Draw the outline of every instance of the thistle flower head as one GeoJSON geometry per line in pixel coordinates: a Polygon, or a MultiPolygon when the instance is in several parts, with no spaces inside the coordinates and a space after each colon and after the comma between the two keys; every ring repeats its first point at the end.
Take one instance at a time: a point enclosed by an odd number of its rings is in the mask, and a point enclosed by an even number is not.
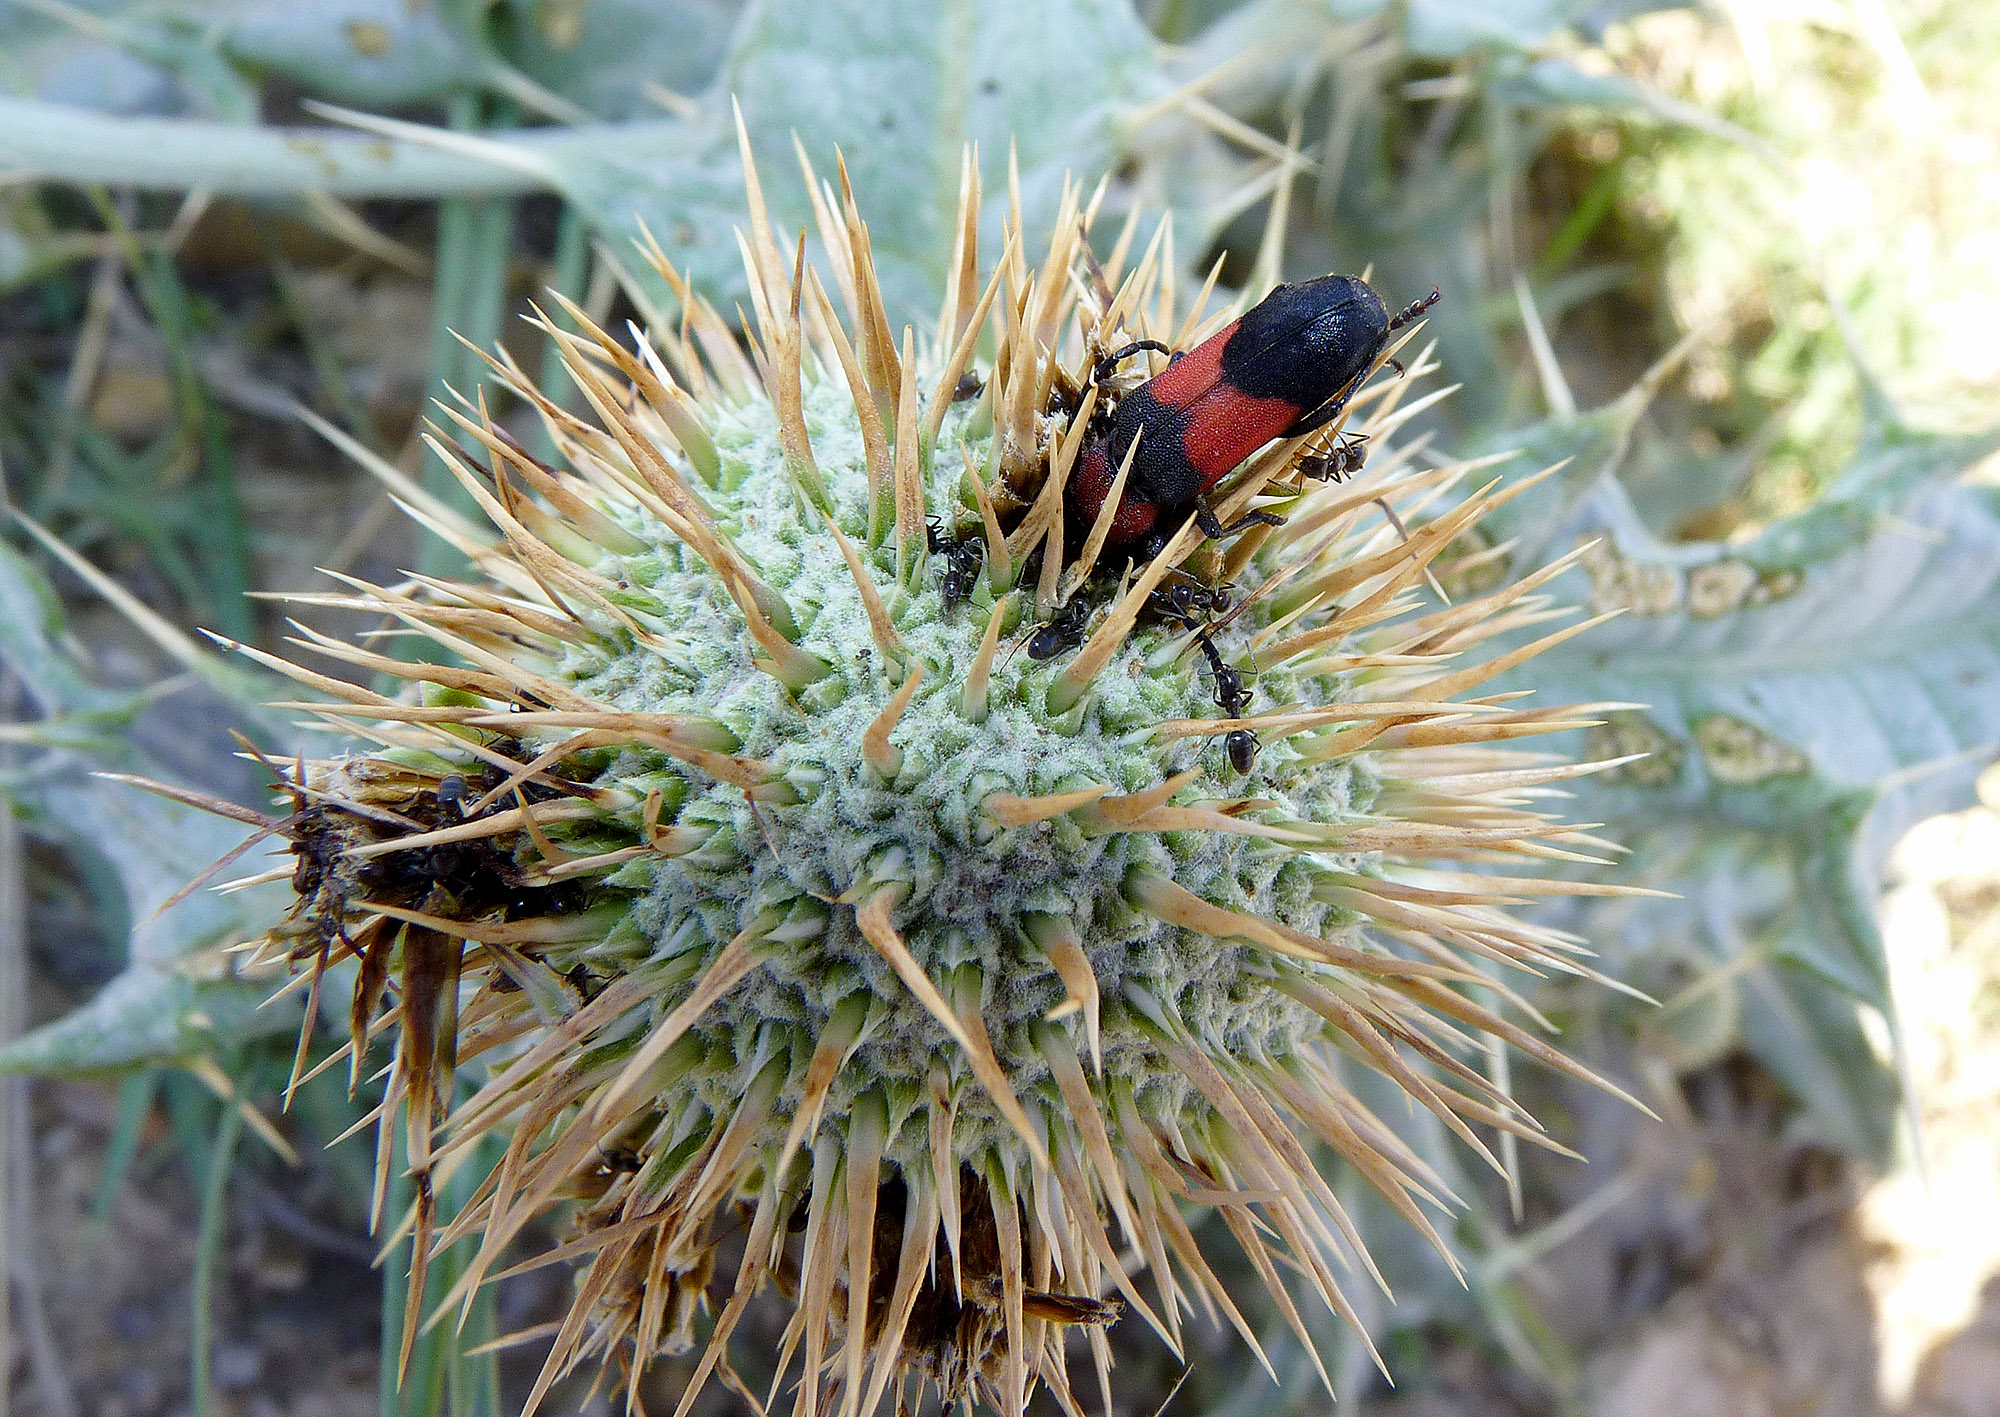
{"type": "Polygon", "coordinates": [[[1217,325],[1177,289],[1167,229],[1137,253],[1129,223],[1100,266],[1085,242],[1097,202],[1068,194],[1043,260],[1029,264],[1017,212],[992,272],[980,276],[977,175],[966,165],[951,284],[935,331],[892,330],[851,193],[807,176],[832,289],[770,227],[746,152],[751,218],[743,243],[753,304],[741,342],[653,245],[645,254],[683,299],[680,325],[616,337],[572,306],[545,322],[589,408],[573,414],[501,360],[498,376],[542,415],[562,466],[535,459],[476,405],[453,409],[433,442],[499,534],[405,487],[412,512],[471,559],[464,581],[418,578],[337,597],[429,642],[409,660],[308,635],[304,649],[411,685],[390,697],[274,659],[363,750],[285,774],[298,906],[266,944],[318,992],[329,963],[358,956],[347,1059],[359,1077],[371,1036],[394,1035],[381,1133],[403,1126],[416,1192],[412,1323],[431,1256],[459,1244],[469,1256],[443,1310],[465,1304],[532,1220],[562,1206],[578,1290],[536,1390],[586,1360],[636,1375],[653,1354],[699,1351],[682,1411],[711,1376],[741,1388],[728,1345],[754,1295],[771,1288],[794,1301],[773,1379],[796,1383],[795,1412],[868,1412],[912,1384],[1018,1415],[1038,1384],[1075,1411],[1062,1349],[1081,1328],[1103,1373],[1106,1324],[1127,1310],[1177,1350],[1191,1313],[1256,1336],[1189,1224],[1190,1206],[1214,1210],[1302,1341],[1307,1332],[1287,1279],[1353,1322],[1341,1269],[1373,1266],[1309,1148],[1330,1150],[1434,1243],[1444,1182],[1340,1081],[1353,1064],[1383,1072],[1490,1161],[1486,1136],[1542,1133],[1475,1064],[1482,1034],[1581,1077],[1589,1074],[1499,1010],[1509,970],[1582,970],[1577,942],[1507,913],[1521,896],[1573,889],[1528,871],[1591,843],[1533,808],[1537,789],[1581,769],[1509,752],[1509,741],[1579,726],[1584,716],[1481,689],[1567,629],[1488,658],[1479,647],[1550,618],[1541,573],[1460,605],[1427,600],[1426,581],[1502,491],[1392,447],[1414,376],[1369,384],[1348,407],[1373,461],[1349,482],[1305,483],[1299,462],[1336,446],[1334,430],[1271,445],[1210,491],[1220,517],[1274,506],[1287,520],[1213,545],[1189,525],[1147,558],[1064,507],[1078,452],[1145,369],[1096,374],[1101,355],[1141,339],[1184,350],[1217,325]],[[441,1223],[432,1185],[504,1138],[469,1207],[441,1223]]]}

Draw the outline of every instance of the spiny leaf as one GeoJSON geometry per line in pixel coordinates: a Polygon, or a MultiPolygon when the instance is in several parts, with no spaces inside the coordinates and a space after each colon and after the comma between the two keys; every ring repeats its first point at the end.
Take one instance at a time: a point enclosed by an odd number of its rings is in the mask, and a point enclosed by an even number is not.
{"type": "Polygon", "coordinates": [[[90,713],[119,713],[131,707],[132,695],[101,688],[90,681],[58,643],[65,630],[61,603],[43,576],[13,545],[0,541],[0,657],[19,678],[24,689],[43,715],[65,709],[90,713]]]}
{"type": "Polygon", "coordinates": [[[215,949],[257,936],[285,901],[278,883],[224,896],[199,890],[162,915],[153,913],[201,870],[242,841],[242,826],[119,784],[88,776],[71,760],[33,775],[15,774],[0,784],[32,833],[102,862],[118,875],[132,929],[127,967],[86,1006],[18,1041],[0,1055],[0,1071],[86,1073],[170,1061],[263,1036],[296,1031],[299,1011],[295,1001],[259,1010],[270,986],[236,979],[215,949]]]}
{"type": "MultiPolygon", "coordinates": [[[[1561,546],[1604,538],[1586,560],[1597,609],[1623,603],[1634,612],[1546,655],[1516,680],[1550,695],[1646,703],[1597,730],[1597,747],[1652,756],[1576,788],[1580,812],[1636,839],[1627,879],[1684,892],[1720,966],[1752,949],[1765,950],[1738,984],[1745,1040],[1799,1093],[1830,1138],[1875,1156],[1886,1143],[1874,1070],[1843,996],[1893,1015],[1875,910],[1880,865],[1889,847],[1915,818],[1963,799],[1976,773],[2000,751],[2000,493],[1959,479],[2000,437],[1939,437],[1879,426],[1824,500],[1741,543],[1662,543],[1644,529],[1615,479],[1597,479],[1553,538],[1561,546]],[[1708,842],[1699,868],[1681,861],[1687,839],[1708,842]],[[1776,897],[1746,889],[1750,879],[1788,883],[1776,897]]],[[[1673,914],[1648,910],[1638,928],[1657,941],[1680,937],[1673,914]]],[[[1594,939],[1623,912],[1573,907],[1594,939]]]]}
{"type": "Polygon", "coordinates": [[[1573,0],[1499,0],[1499,4],[1481,0],[1411,0],[1405,24],[1405,40],[1413,52],[1432,58],[1453,58],[1484,45],[1519,50],[1536,49],[1584,7],[1573,0]]]}
{"type": "MultiPolygon", "coordinates": [[[[283,903],[275,886],[224,896],[199,891],[156,919],[158,907],[243,839],[243,826],[90,774],[90,768],[112,768],[157,777],[170,775],[129,737],[120,737],[152,702],[143,692],[107,690],[93,683],[67,652],[59,603],[43,578],[20,553],[0,544],[0,662],[19,676],[32,710],[18,715],[31,751],[0,776],[4,808],[22,813],[27,831],[108,868],[123,889],[123,917],[132,924],[127,969],[84,1009],[14,1044],[0,1059],[0,1070],[94,1071],[172,1059],[262,1034],[295,1028],[297,1008],[256,1009],[269,989],[231,979],[222,965],[205,961],[199,974],[184,972],[191,956],[253,936],[283,903]]],[[[249,705],[238,705],[246,722],[253,718],[249,705]]]]}
{"type": "MultiPolygon", "coordinates": [[[[1040,0],[1001,7],[937,6],[926,0],[766,0],[745,13],[719,78],[686,118],[588,125],[477,139],[445,134],[391,141],[329,129],[311,134],[192,120],[128,119],[0,97],[14,166],[85,180],[263,195],[318,189],[341,195],[444,196],[520,192],[551,186],[580,207],[622,260],[643,221],[672,252],[699,288],[724,311],[746,293],[732,233],[743,209],[730,100],[738,95],[756,149],[783,153],[796,131],[825,169],[842,146],[862,206],[873,223],[873,247],[889,306],[899,320],[930,316],[950,260],[962,144],[977,141],[983,164],[996,171],[1017,151],[1027,221],[1046,226],[1067,174],[1094,175],[1115,167],[1125,147],[1119,117],[1169,88],[1158,46],[1123,0],[1040,0]]],[[[797,175],[775,170],[766,175],[781,223],[796,229],[808,212],[797,175]]],[[[987,208],[996,231],[1006,189],[995,183],[987,208]]],[[[281,26],[268,37],[281,53],[292,52],[281,26]]]]}
{"type": "MultiPolygon", "coordinates": [[[[931,313],[951,260],[961,151],[973,141],[988,171],[1003,170],[1011,144],[1018,153],[1024,209],[1030,229],[1047,224],[1066,174],[1096,174],[1114,167],[1122,144],[1116,116],[1159,88],[1157,47],[1126,3],[1042,0],[1003,6],[938,6],[926,0],[765,0],[746,13],[717,82],[680,135],[645,150],[607,141],[550,173],[555,184],[619,242],[644,222],[673,252],[697,286],[725,311],[742,287],[733,230],[742,210],[730,97],[738,97],[754,150],[784,153],[797,133],[817,166],[830,171],[834,147],[843,149],[862,210],[868,214],[875,262],[892,316],[901,320],[931,313]]],[[[797,175],[775,165],[764,175],[780,224],[795,230],[809,215],[797,175]]],[[[995,183],[987,207],[995,234],[1005,186],[995,183]]]]}
{"type": "MultiPolygon", "coordinates": [[[[1896,1086],[1856,1008],[1856,992],[1829,981],[1818,961],[1851,936],[1852,923],[1820,880],[1850,842],[1676,819],[1650,831],[1629,828],[1630,857],[1614,878],[1676,892],[1677,901],[1652,902],[1640,913],[1592,902],[1564,911],[1565,923],[1591,932],[1609,970],[1660,997],[1662,1007],[1632,1019],[1639,1031],[1671,1037],[1670,1060],[1692,1066],[1738,1043],[1749,1048],[1803,1106],[1805,1131],[1821,1143],[1865,1158],[1886,1159],[1894,1135],[1896,1086]]],[[[1867,1002],[1887,1006],[1879,991],[1867,1002]]]]}

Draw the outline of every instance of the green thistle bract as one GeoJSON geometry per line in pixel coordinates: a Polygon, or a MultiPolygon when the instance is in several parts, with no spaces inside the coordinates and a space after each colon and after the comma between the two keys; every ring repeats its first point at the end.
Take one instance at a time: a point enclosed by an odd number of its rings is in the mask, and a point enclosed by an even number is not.
{"type": "Polygon", "coordinates": [[[727,1344],[752,1297],[769,1286],[796,1300],[776,1371],[798,1375],[796,1411],[870,1412],[911,1380],[1018,1415],[1038,1383],[1071,1408],[1063,1336],[1082,1327],[1103,1373],[1103,1326],[1129,1308],[1174,1348],[1197,1306],[1256,1340],[1183,1217],[1188,1202],[1216,1210],[1303,1341],[1281,1265],[1352,1323],[1335,1270],[1367,1254],[1306,1148],[1323,1142],[1430,1239],[1442,1181],[1338,1080],[1335,1053],[1386,1074],[1490,1161],[1474,1126],[1538,1141],[1537,1126],[1468,1061],[1471,1036],[1489,1034],[1578,1077],[1590,1074],[1485,1004],[1507,966],[1583,971],[1575,941],[1508,915],[1503,897],[1592,889],[1451,864],[1566,857],[1588,841],[1526,805],[1539,787],[1585,769],[1509,755],[1502,742],[1579,726],[1580,713],[1469,695],[1564,632],[1485,661],[1475,647],[1549,618],[1540,574],[1468,603],[1422,608],[1431,566],[1508,490],[1446,496],[1463,469],[1413,470],[1390,448],[1407,380],[1377,382],[1350,406],[1375,462],[1352,483],[1306,485],[1295,469],[1331,432],[1270,447],[1213,490],[1224,521],[1260,499],[1288,521],[1204,546],[1191,527],[1138,565],[1063,515],[1065,481],[1094,417],[1146,373],[1092,384],[1096,356],[1141,337],[1186,349],[1210,327],[1177,315],[1170,248],[1132,257],[1129,225],[1100,270],[1080,241],[1095,205],[1067,197],[1045,261],[1028,266],[1016,217],[995,273],[978,277],[976,176],[967,164],[952,285],[933,338],[892,337],[851,195],[810,179],[834,292],[773,238],[748,156],[753,326],[745,348],[654,247],[650,263],[682,293],[684,321],[629,348],[570,306],[557,338],[591,416],[563,411],[502,362],[499,377],[541,413],[567,468],[546,467],[472,406],[432,441],[499,530],[498,539],[409,488],[412,509],[475,563],[467,581],[357,587],[342,603],[386,615],[435,645],[427,664],[316,639],[309,648],[414,686],[392,699],[280,662],[367,751],[286,777],[299,906],[264,946],[319,988],[328,963],[358,956],[348,1060],[358,1079],[371,1033],[395,1036],[382,1131],[402,1122],[417,1192],[411,1334],[430,1257],[454,1244],[470,1255],[444,1310],[463,1305],[530,1221],[564,1204],[579,1290],[535,1392],[586,1359],[639,1371],[653,1354],[700,1350],[682,1411],[714,1374],[739,1387],[727,1344]],[[1207,652],[1153,592],[1197,586],[1216,653],[1250,684],[1248,716],[1223,720],[1207,652]],[[441,1228],[431,1186],[489,1136],[506,1144],[468,1206],[441,1228]],[[1044,660],[1014,651],[1075,594],[1097,602],[1074,652],[1044,660]],[[1262,741],[1252,774],[1232,770],[1222,737],[1248,729],[1262,741]],[[717,1279],[717,1250],[747,1225],[734,1278],[717,1279]]]}

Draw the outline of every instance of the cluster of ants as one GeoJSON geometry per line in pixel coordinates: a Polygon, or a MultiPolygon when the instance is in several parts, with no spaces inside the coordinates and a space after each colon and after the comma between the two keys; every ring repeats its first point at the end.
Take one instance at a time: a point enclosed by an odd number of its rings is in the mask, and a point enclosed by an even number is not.
{"type": "MultiPolygon", "coordinates": [[[[1233,604],[1229,588],[1207,584],[1176,568],[1171,583],[1149,594],[1145,610],[1156,620],[1191,633],[1209,668],[1215,703],[1229,719],[1242,719],[1253,698],[1241,672],[1224,658],[1212,639],[1233,604]]],[[[941,603],[948,614],[971,597],[984,563],[985,540],[977,527],[947,533],[935,517],[927,522],[928,549],[936,564],[941,603]]],[[[1080,648],[1097,601],[1079,588],[1026,638],[1024,649],[1031,660],[1045,661],[1080,648]]],[[[1301,456],[1295,468],[1304,479],[1340,482],[1359,471],[1365,459],[1365,435],[1344,435],[1322,451],[1301,456]]],[[[1235,728],[1223,738],[1230,767],[1243,776],[1252,772],[1261,743],[1253,729],[1235,728]]]]}

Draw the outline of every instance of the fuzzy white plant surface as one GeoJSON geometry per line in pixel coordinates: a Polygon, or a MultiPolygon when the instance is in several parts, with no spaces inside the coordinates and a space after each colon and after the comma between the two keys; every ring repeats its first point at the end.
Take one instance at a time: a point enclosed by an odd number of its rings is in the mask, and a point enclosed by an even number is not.
{"type": "Polygon", "coordinates": [[[464,1246],[463,1274],[442,1307],[460,1309],[535,1219],[561,1207],[578,1290],[534,1393],[586,1360],[638,1377],[654,1355],[700,1351],[681,1409],[715,1376],[746,1394],[729,1343],[754,1295],[772,1289],[793,1302],[769,1396],[791,1374],[797,1412],[859,1413],[933,1389],[1017,1417],[1040,1384],[1072,1411],[1064,1335],[1085,1330],[1109,1401],[1105,1326],[1127,1309],[1176,1351],[1194,1314],[1256,1336],[1190,1228],[1191,1206],[1217,1213],[1308,1350],[1294,1291],[1355,1321],[1339,1271],[1373,1265],[1313,1151],[1340,1157],[1437,1247],[1449,1189],[1340,1079],[1344,1066],[1379,1070],[1495,1166],[1494,1138],[1547,1139],[1486,1071],[1488,1038],[1582,1078],[1507,987],[1510,971],[1587,971],[1580,943],[1509,912],[1532,896],[1616,890],[1540,878],[1537,866],[1592,856],[1600,845],[1538,809],[1549,785],[1586,770],[1507,746],[1589,722],[1589,712],[1480,692],[1496,676],[1582,624],[1489,657],[1480,647],[1560,616],[1540,592],[1557,567],[1457,605],[1434,599],[1432,567],[1476,578],[1469,529],[1511,492],[1420,461],[1395,438],[1426,362],[1360,390],[1348,414],[1372,459],[1352,481],[1306,483],[1298,459],[1332,447],[1332,432],[1272,444],[1213,490],[1223,520],[1255,504],[1287,517],[1216,546],[1187,526],[1149,560],[1064,516],[1070,469],[1116,399],[1147,376],[1140,360],[1100,386],[1096,358],[1137,338],[1186,349],[1207,334],[1158,240],[1135,258],[1129,224],[1100,268],[1082,241],[1096,203],[1068,198],[1043,262],[1027,264],[1017,215],[995,269],[979,276],[977,177],[967,164],[952,283],[934,333],[892,335],[851,194],[810,178],[832,291],[773,235],[747,152],[752,328],[743,343],[684,285],[682,325],[622,341],[573,308],[549,327],[590,410],[572,415],[503,362],[500,376],[545,419],[565,467],[541,464],[476,407],[456,409],[435,441],[499,536],[404,485],[412,512],[469,556],[474,574],[326,596],[420,635],[432,653],[405,659],[312,636],[301,648],[412,686],[391,697],[260,654],[319,695],[309,706],[360,746],[284,777],[298,906],[265,943],[318,996],[328,963],[359,958],[345,1059],[360,1077],[370,1035],[393,1034],[377,1212],[399,1123],[417,1190],[406,1355],[433,1256],[464,1246]],[[441,1223],[433,1187],[503,1139],[469,1206],[441,1223]],[[1251,694],[1231,719],[1195,623],[1251,694]],[[1053,657],[1018,652],[1066,604],[1074,632],[1053,657]],[[1229,734],[1258,735],[1252,771],[1232,767],[1229,734]]]}

